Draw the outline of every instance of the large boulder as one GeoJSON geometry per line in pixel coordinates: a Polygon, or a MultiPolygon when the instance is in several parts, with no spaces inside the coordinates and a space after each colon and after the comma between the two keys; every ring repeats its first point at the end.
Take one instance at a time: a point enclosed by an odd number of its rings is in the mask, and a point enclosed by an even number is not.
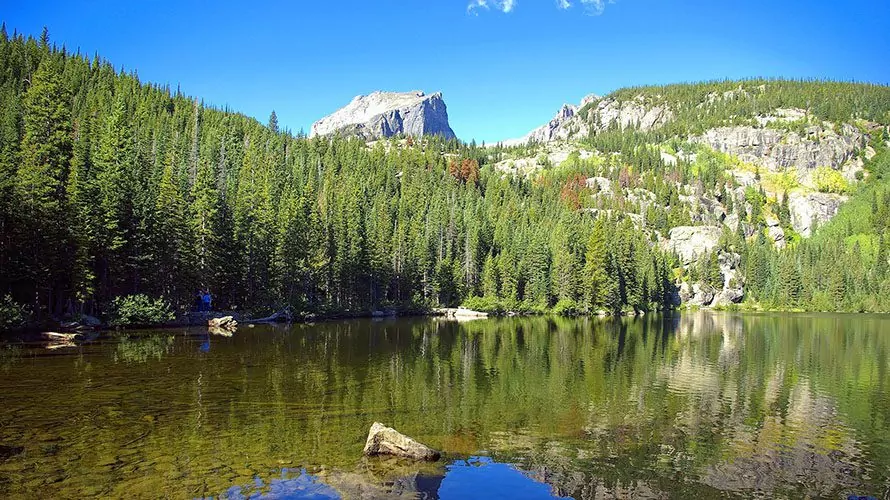
{"type": "Polygon", "coordinates": [[[684,265],[692,264],[703,254],[710,252],[717,247],[720,238],[723,232],[723,228],[719,226],[681,226],[670,229],[668,241],[663,242],[663,246],[666,250],[676,252],[684,265]]]}
{"type": "Polygon", "coordinates": [[[744,297],[744,288],[740,285],[730,287],[726,287],[716,294],[713,299],[711,306],[726,306],[731,304],[740,303],[744,297]]]}
{"type": "Polygon", "coordinates": [[[370,429],[363,453],[368,456],[383,455],[390,455],[418,460],[435,461],[440,458],[441,453],[408,437],[391,428],[375,421],[370,429]]]}
{"type": "Polygon", "coordinates": [[[841,205],[848,200],[846,196],[828,193],[812,193],[806,194],[792,193],[788,200],[793,229],[805,237],[809,237],[816,223],[821,225],[831,220],[838,212],[841,205]]]}
{"type": "Polygon", "coordinates": [[[355,136],[370,141],[402,134],[407,136],[440,135],[447,139],[456,138],[449,124],[446,105],[440,92],[428,95],[421,91],[400,93],[388,92],[375,92],[369,95],[356,96],[348,105],[332,114],[319,120],[312,125],[310,136],[324,136],[336,134],[355,136]]]}
{"type": "Polygon", "coordinates": [[[208,327],[212,329],[218,329],[230,331],[234,331],[237,327],[237,321],[231,316],[224,316],[217,318],[212,318],[208,320],[208,327]]]}
{"type": "Polygon", "coordinates": [[[782,228],[779,220],[773,217],[766,217],[767,233],[770,239],[776,247],[780,249],[785,248],[786,244],[786,239],[784,230],[782,228]]]}
{"type": "Polygon", "coordinates": [[[717,292],[714,288],[707,284],[701,283],[694,283],[691,288],[692,297],[688,300],[687,304],[691,306],[707,306],[711,305],[717,292]]]}

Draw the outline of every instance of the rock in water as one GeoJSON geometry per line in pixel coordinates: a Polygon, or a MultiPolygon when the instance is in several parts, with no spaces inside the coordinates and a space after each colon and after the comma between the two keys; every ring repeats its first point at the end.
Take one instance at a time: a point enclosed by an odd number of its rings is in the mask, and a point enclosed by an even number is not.
{"type": "Polygon", "coordinates": [[[376,422],[371,427],[363,453],[368,456],[381,455],[391,455],[419,460],[435,461],[439,459],[441,455],[438,451],[432,449],[400,433],[394,429],[387,427],[380,423],[376,422]]]}
{"type": "Polygon", "coordinates": [[[237,328],[237,321],[231,316],[224,316],[219,318],[213,318],[208,321],[208,327],[212,329],[220,329],[224,330],[233,331],[237,328]]]}
{"type": "Polygon", "coordinates": [[[428,95],[420,91],[402,93],[384,92],[375,92],[366,96],[357,96],[347,106],[316,122],[312,126],[310,136],[339,134],[358,137],[367,140],[375,140],[401,134],[408,136],[440,135],[447,139],[456,138],[449,124],[446,106],[440,92],[428,95]]]}

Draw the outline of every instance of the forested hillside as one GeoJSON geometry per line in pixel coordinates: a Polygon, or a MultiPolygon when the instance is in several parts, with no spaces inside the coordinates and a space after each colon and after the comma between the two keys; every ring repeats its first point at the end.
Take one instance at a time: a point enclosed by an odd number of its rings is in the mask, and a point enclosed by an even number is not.
{"type": "MultiPolygon", "coordinates": [[[[740,200],[726,194],[740,187],[729,172],[734,157],[697,144],[695,160],[677,151],[691,148],[685,134],[700,133],[694,113],[678,107],[673,116],[690,118],[648,133],[633,127],[592,130],[580,142],[597,154],[585,158],[577,151],[528,175],[512,174],[497,166],[512,158],[538,154],[538,145],[492,149],[433,137],[365,143],[355,138],[310,138],[279,129],[274,111],[266,124],[165,87],[141,82],[136,74],[117,71],[110,62],[72,53],[51,44],[46,33],[38,40],[5,33],[0,40],[0,292],[4,310],[23,310],[34,320],[88,313],[106,316],[115,297],[139,294],[162,298],[181,311],[191,307],[197,289],[210,289],[217,308],[262,312],[288,305],[299,311],[366,311],[387,307],[425,307],[469,302],[484,308],[535,311],[556,307],[560,312],[645,311],[676,306],[682,283],[745,284],[745,298],[768,306],[854,310],[890,310],[886,238],[890,197],[886,140],[890,101],[887,87],[845,84],[765,82],[765,88],[815,102],[842,94],[845,107],[827,106],[823,119],[869,120],[858,137],[873,150],[856,182],[841,186],[851,198],[837,217],[807,240],[788,232],[787,246],[778,249],[768,238],[767,215],[775,214],[787,230],[791,224],[781,199],[749,186],[740,200]],[[720,248],[739,256],[730,278],[715,248],[690,263],[659,241],[674,228],[705,224],[699,205],[684,204],[692,189],[718,197],[742,223],[720,238],[720,248]],[[626,194],[639,187],[652,194],[656,202],[645,203],[626,194]],[[674,162],[660,154],[673,146],[674,162]],[[621,196],[602,196],[605,187],[621,196]]],[[[722,90],[722,82],[706,93],[706,85],[646,91],[674,102],[688,91],[703,95],[722,90]]],[[[718,112],[735,121],[753,118],[726,104],[718,112]]],[[[709,115],[709,125],[726,122],[709,115]]]]}

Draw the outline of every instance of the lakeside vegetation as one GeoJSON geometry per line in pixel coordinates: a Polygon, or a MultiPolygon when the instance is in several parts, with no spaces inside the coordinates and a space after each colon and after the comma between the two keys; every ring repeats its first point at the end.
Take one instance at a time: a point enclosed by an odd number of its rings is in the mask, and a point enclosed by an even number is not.
{"type": "MultiPolygon", "coordinates": [[[[690,185],[702,192],[725,192],[735,182],[726,171],[737,159],[699,147],[698,159],[667,165],[659,154],[665,147],[692,147],[679,138],[698,127],[725,124],[770,106],[809,103],[814,114],[828,120],[872,120],[881,126],[870,140],[877,155],[866,164],[869,176],[857,186],[839,186],[836,178],[825,179],[828,191],[842,189],[852,196],[837,218],[806,240],[789,233],[789,248],[779,251],[766,241],[764,212],[774,214],[789,228],[786,199],[771,199],[755,189],[746,198],[752,210],[735,209],[757,229],[753,237],[727,232],[720,247],[740,254],[747,300],[767,307],[849,311],[890,311],[887,240],[890,200],[886,125],[890,122],[890,90],[882,86],[826,82],[752,81],[743,85],[764,87],[757,95],[718,100],[714,106],[697,107],[697,98],[738,88],[740,81],[647,88],[646,95],[661,102],[683,102],[676,120],[657,132],[612,129],[587,138],[587,145],[607,155],[583,160],[576,156],[528,177],[506,175],[491,166],[507,156],[527,153],[535,145],[490,148],[437,138],[380,141],[372,146],[347,138],[314,138],[280,129],[274,111],[266,124],[238,113],[209,106],[168,86],[149,84],[97,57],[89,58],[52,45],[46,32],[38,40],[2,29],[0,47],[0,328],[86,314],[115,318],[115,303],[145,303],[161,316],[190,309],[196,289],[211,289],[217,309],[263,313],[290,306],[296,311],[360,311],[425,308],[463,303],[493,310],[582,314],[599,311],[649,311],[674,307],[677,279],[715,280],[716,255],[683,271],[675,256],[660,250],[656,237],[674,227],[697,223],[681,200],[678,185],[690,185]],[[599,196],[584,180],[593,175],[605,176],[615,187],[647,189],[656,196],[640,224],[621,213],[639,200],[599,196]]],[[[638,94],[639,88],[615,92],[619,99],[638,94]]]]}

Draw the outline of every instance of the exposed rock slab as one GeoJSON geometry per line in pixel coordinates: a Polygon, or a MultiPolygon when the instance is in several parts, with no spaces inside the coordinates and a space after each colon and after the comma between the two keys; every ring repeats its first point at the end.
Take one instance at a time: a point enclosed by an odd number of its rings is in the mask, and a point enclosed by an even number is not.
{"type": "Polygon", "coordinates": [[[446,105],[440,92],[428,95],[421,91],[400,93],[388,92],[378,92],[356,97],[346,106],[313,124],[310,136],[339,134],[358,137],[370,141],[401,134],[407,136],[440,135],[448,139],[456,138],[449,124],[446,105]]]}
{"type": "Polygon", "coordinates": [[[711,251],[716,248],[723,231],[722,227],[718,226],[681,226],[670,229],[669,238],[663,245],[666,250],[676,252],[683,262],[683,264],[689,264],[696,261],[700,256],[711,251]]]}
{"type": "Polygon", "coordinates": [[[840,134],[829,128],[814,125],[806,130],[804,136],[792,131],[745,126],[721,127],[708,130],[703,135],[691,138],[693,142],[705,144],[718,151],[734,155],[745,161],[772,171],[778,171],[789,168],[796,169],[802,178],[809,171],[824,166],[839,170],[849,161],[854,159],[862,142],[862,135],[856,128],[849,125],[842,125],[840,134]]]}
{"type": "Polygon", "coordinates": [[[814,227],[830,221],[838,212],[842,203],[849,199],[845,196],[828,193],[815,193],[803,194],[792,193],[788,200],[792,226],[795,231],[806,237],[810,236],[814,227]]]}
{"type": "Polygon", "coordinates": [[[393,429],[376,421],[371,427],[363,453],[368,456],[383,455],[390,455],[418,460],[435,461],[440,458],[441,453],[406,436],[393,429]]]}

